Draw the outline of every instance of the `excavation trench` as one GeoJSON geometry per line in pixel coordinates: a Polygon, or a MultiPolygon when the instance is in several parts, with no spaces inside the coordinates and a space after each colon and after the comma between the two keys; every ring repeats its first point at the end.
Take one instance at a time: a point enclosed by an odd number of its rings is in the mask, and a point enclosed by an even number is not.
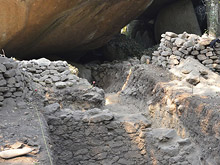
{"type": "MultiPolygon", "coordinates": [[[[127,62],[96,65],[91,67],[93,77],[95,82],[93,88],[100,88],[104,89],[105,93],[104,101],[97,106],[93,101],[93,106],[82,106],[79,110],[79,104],[72,109],[64,108],[60,110],[60,107],[55,108],[57,112],[52,115],[46,116],[50,130],[50,136],[53,143],[53,149],[56,164],[153,164],[199,164],[206,161],[210,161],[210,157],[215,157],[218,152],[217,148],[211,151],[207,148],[217,146],[218,140],[212,135],[208,135],[201,131],[195,121],[202,122],[206,114],[205,112],[199,116],[194,112],[195,107],[200,108],[202,99],[195,103],[197,96],[193,96],[187,88],[186,91],[174,90],[173,86],[179,86],[173,82],[175,77],[169,72],[151,65],[140,65],[138,60],[125,61],[127,62]],[[184,112],[179,107],[185,106],[184,112]],[[207,150],[201,150],[202,147],[207,150]]],[[[51,106],[57,106],[54,103],[45,109],[51,109],[51,106]]],[[[85,104],[90,104],[90,100],[85,104]]]]}

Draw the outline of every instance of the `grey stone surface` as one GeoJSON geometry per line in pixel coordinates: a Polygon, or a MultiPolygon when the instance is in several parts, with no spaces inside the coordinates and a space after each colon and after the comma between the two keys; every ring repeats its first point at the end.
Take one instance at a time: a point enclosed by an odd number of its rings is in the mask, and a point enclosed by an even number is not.
{"type": "Polygon", "coordinates": [[[0,62],[0,73],[2,73],[6,72],[6,67],[2,64],[0,62]]]}
{"type": "Polygon", "coordinates": [[[191,0],[180,0],[173,3],[162,9],[159,13],[155,22],[155,31],[156,41],[159,42],[161,34],[167,32],[165,31],[169,31],[177,33],[182,33],[185,31],[189,32],[187,33],[192,33],[196,34],[201,35],[200,27],[199,26],[194,10],[191,0]]]}
{"type": "Polygon", "coordinates": [[[56,82],[55,84],[56,88],[61,89],[65,88],[67,85],[65,82],[56,82]]]}
{"type": "Polygon", "coordinates": [[[9,69],[11,70],[7,70],[4,74],[5,77],[7,78],[14,77],[16,74],[16,70],[14,69],[9,69]]]}
{"type": "Polygon", "coordinates": [[[6,86],[7,82],[6,80],[0,80],[0,87],[2,87],[6,86]]]}

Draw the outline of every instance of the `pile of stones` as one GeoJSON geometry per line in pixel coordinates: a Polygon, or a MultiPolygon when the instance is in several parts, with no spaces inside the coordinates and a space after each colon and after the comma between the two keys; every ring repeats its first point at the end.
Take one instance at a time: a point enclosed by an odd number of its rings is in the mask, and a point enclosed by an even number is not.
{"type": "Polygon", "coordinates": [[[162,38],[158,50],[153,52],[152,63],[169,69],[176,65],[178,65],[182,59],[185,59],[190,56],[191,57],[198,60],[199,61],[204,65],[213,71],[218,72],[219,74],[220,70],[220,44],[216,43],[214,49],[209,46],[210,39],[208,43],[203,42],[205,38],[194,34],[189,34],[185,32],[182,34],[178,35],[172,32],[165,32],[167,33],[161,35],[162,38]]]}
{"type": "Polygon", "coordinates": [[[10,58],[5,58],[7,57],[0,56],[0,106],[3,106],[3,104],[7,104],[13,102],[18,102],[24,98],[26,97],[30,88],[28,84],[30,78],[18,69],[18,62],[10,58]]]}

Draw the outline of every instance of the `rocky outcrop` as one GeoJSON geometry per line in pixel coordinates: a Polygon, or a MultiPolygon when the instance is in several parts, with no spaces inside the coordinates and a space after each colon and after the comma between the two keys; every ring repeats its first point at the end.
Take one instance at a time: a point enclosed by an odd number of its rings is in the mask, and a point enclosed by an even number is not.
{"type": "Polygon", "coordinates": [[[55,0],[49,0],[45,1],[41,0],[25,1],[10,0],[0,1],[1,10],[0,15],[1,28],[0,31],[0,48],[4,48],[8,55],[15,55],[21,58],[27,57],[27,54],[35,55],[50,54],[63,52],[88,50],[102,46],[110,40],[112,36],[119,32],[121,28],[143,12],[153,0],[142,0],[138,1],[134,0],[128,1],[121,0],[115,1],[105,1],[99,0],[91,1],[69,0],[65,1],[55,0]]]}

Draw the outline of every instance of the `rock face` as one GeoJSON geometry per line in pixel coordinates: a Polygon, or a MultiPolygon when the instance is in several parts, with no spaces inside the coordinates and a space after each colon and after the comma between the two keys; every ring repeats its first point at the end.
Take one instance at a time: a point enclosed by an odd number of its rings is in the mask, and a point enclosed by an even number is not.
{"type": "Polygon", "coordinates": [[[155,23],[155,38],[157,42],[159,42],[161,34],[166,32],[167,31],[171,31],[177,33],[181,33],[185,31],[189,33],[191,33],[201,35],[200,27],[199,26],[194,10],[191,0],[181,0],[174,3],[173,3],[165,8],[162,9],[159,13],[155,23]]]}
{"type": "Polygon", "coordinates": [[[126,1],[122,0],[114,1],[113,0],[107,1],[97,0],[93,1],[69,0],[64,1],[56,0],[50,0],[46,1],[40,0],[26,1],[6,0],[0,2],[1,9],[0,14],[1,27],[0,30],[0,48],[4,48],[8,55],[13,55],[14,53],[21,58],[26,57],[26,54],[31,54],[33,55],[58,53],[62,52],[86,50],[99,47],[109,41],[113,35],[115,35],[125,25],[140,14],[151,4],[152,0],[140,0],[138,1],[134,0],[126,1]]]}

